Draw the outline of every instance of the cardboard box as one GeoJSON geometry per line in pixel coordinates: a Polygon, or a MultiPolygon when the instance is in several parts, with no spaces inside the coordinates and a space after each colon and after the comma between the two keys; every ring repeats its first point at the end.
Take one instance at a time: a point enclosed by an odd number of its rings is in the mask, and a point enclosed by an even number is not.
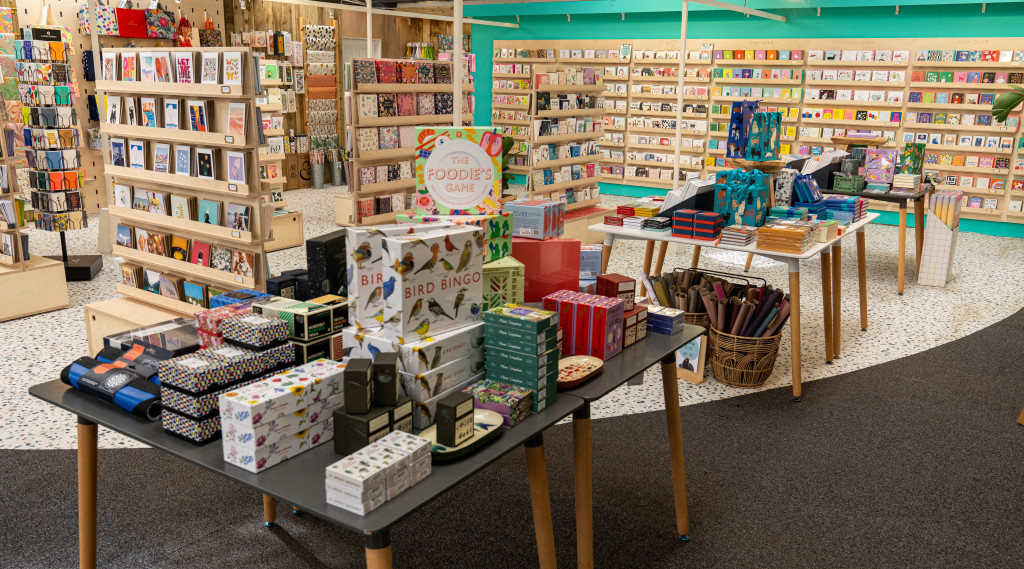
{"type": "Polygon", "coordinates": [[[383,253],[382,246],[384,237],[435,230],[449,225],[444,223],[347,227],[346,242],[348,289],[348,296],[354,301],[350,304],[349,319],[359,328],[371,328],[381,326],[383,321],[384,298],[383,253]]]}
{"type": "Polygon", "coordinates": [[[253,304],[253,312],[268,317],[286,321],[289,325],[288,338],[306,342],[328,335],[333,331],[333,308],[307,302],[298,302],[286,299],[281,299],[268,302],[258,302],[253,304]]]}
{"type": "Polygon", "coordinates": [[[433,216],[400,214],[396,218],[396,222],[400,224],[411,223],[427,223],[440,221],[447,222],[457,225],[473,225],[481,228],[483,232],[483,243],[482,254],[484,263],[499,259],[511,254],[512,216],[509,212],[499,212],[489,215],[463,215],[433,216]]]}
{"type": "Polygon", "coordinates": [[[342,330],[343,353],[348,357],[373,359],[379,353],[396,351],[397,345],[389,339],[384,336],[382,328],[358,329],[354,326],[350,326],[342,330]]]}
{"type": "Polygon", "coordinates": [[[318,296],[326,294],[342,297],[348,297],[348,285],[346,275],[346,244],[345,240],[347,233],[344,228],[330,233],[306,239],[306,248],[307,277],[311,294],[318,296]]]}
{"type": "Polygon", "coordinates": [[[266,287],[268,294],[294,300],[297,296],[297,283],[295,277],[287,275],[282,275],[266,279],[266,287]]]}
{"type": "Polygon", "coordinates": [[[333,438],[333,422],[328,419],[299,432],[293,433],[265,446],[258,448],[227,442],[223,444],[224,461],[254,473],[258,473],[330,440],[333,438]]]}
{"type": "Polygon", "coordinates": [[[399,431],[410,433],[413,431],[412,416],[413,405],[412,400],[407,397],[400,396],[399,401],[396,405],[390,408],[390,429],[392,432],[399,431]]]}
{"type": "Polygon", "coordinates": [[[539,355],[556,348],[558,340],[557,328],[552,328],[541,335],[536,336],[537,341],[536,345],[529,341],[523,341],[523,342],[510,340],[495,331],[499,327],[495,326],[490,328],[484,340],[484,345],[485,349],[497,349],[518,352],[528,354],[535,354],[539,355]]]}
{"type": "Polygon", "coordinates": [[[423,374],[410,374],[406,372],[399,373],[403,395],[409,397],[414,401],[421,402],[437,396],[448,390],[452,387],[463,382],[474,374],[472,370],[472,363],[469,359],[461,358],[423,374]]]}
{"type": "Polygon", "coordinates": [[[471,358],[479,359],[484,340],[484,325],[481,321],[457,329],[432,336],[419,341],[398,346],[403,366],[405,372],[415,374],[425,373],[458,359],[471,358]]]}
{"type": "Polygon", "coordinates": [[[621,351],[623,342],[624,300],[600,296],[589,296],[588,298],[577,301],[574,330],[574,354],[594,356],[606,360],[616,355],[621,351]]]}
{"type": "Polygon", "coordinates": [[[579,283],[579,273],[580,241],[573,239],[553,239],[540,241],[513,237],[513,257],[524,264],[524,302],[540,302],[543,297],[558,290],[577,290],[579,283]]]}
{"type": "Polygon", "coordinates": [[[611,273],[603,275],[597,277],[597,294],[601,296],[619,298],[624,301],[624,310],[631,311],[634,307],[634,301],[636,294],[636,280],[620,274],[611,273]]]}
{"type": "Polygon", "coordinates": [[[504,361],[489,357],[486,367],[486,374],[489,379],[522,387],[532,390],[544,389],[550,386],[549,383],[557,381],[558,367],[558,359],[551,359],[543,366],[532,368],[523,367],[504,361]]]}
{"type": "Polygon", "coordinates": [[[318,401],[306,408],[254,425],[250,422],[237,422],[231,419],[230,415],[221,415],[222,434],[224,441],[246,447],[259,448],[267,445],[285,436],[310,428],[314,425],[331,419],[333,412],[343,406],[344,398],[342,394],[318,401]]]}
{"type": "MultiPolygon", "coordinates": [[[[494,324],[507,328],[519,330],[537,335],[558,324],[558,315],[550,311],[521,305],[508,304],[489,310],[484,315],[485,324],[490,325],[494,324]]],[[[484,329],[486,335],[490,327],[484,329]]]]}
{"type": "MultiPolygon", "coordinates": [[[[546,240],[558,237],[564,233],[565,207],[564,202],[540,199],[526,199],[505,203],[504,210],[512,214],[513,220],[513,237],[517,237],[534,240],[546,240]]],[[[522,259],[513,253],[518,259],[522,259]]]]}
{"type": "Polygon", "coordinates": [[[383,319],[385,336],[401,344],[410,343],[481,320],[482,294],[482,231],[476,226],[450,227],[426,233],[385,238],[383,279],[385,283],[394,282],[393,293],[385,296],[383,319]]]}
{"type": "Polygon", "coordinates": [[[411,486],[410,466],[411,460],[408,454],[377,443],[372,443],[354,454],[367,463],[379,466],[386,472],[386,492],[388,501],[392,500],[411,486]]]}

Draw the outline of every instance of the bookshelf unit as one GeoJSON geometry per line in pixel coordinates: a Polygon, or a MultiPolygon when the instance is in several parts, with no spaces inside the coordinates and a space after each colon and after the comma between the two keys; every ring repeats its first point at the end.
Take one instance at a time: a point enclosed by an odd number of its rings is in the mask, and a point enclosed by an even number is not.
{"type": "Polygon", "coordinates": [[[201,81],[203,54],[218,54],[217,84],[180,82],[156,83],[125,81],[120,70],[125,56],[138,56],[140,48],[103,49],[102,56],[116,55],[118,73],[114,80],[101,81],[109,97],[120,97],[119,105],[129,98],[154,97],[156,127],[126,125],[109,122],[110,113],[103,113],[101,123],[114,255],[122,258],[122,278],[117,287],[119,294],[181,314],[193,315],[212,294],[243,288],[263,290],[267,272],[265,249],[271,238],[271,220],[274,206],[260,175],[260,167],[277,159],[277,154],[260,153],[262,125],[258,121],[256,95],[261,89],[253,55],[249,48],[159,48],[174,60],[177,55],[192,54],[193,80],[201,81]],[[225,62],[230,54],[237,54],[240,84],[226,85],[225,62]],[[157,282],[175,287],[177,299],[161,294],[146,286],[155,272],[166,279],[157,282]],[[145,158],[136,163],[130,154],[133,142],[141,144],[145,158]],[[167,120],[177,115],[178,128],[167,128],[167,120]],[[205,116],[205,126],[197,119],[200,110],[205,116]],[[186,176],[184,156],[189,156],[186,176]]]}
{"type": "Polygon", "coordinates": [[[349,98],[348,127],[353,132],[353,153],[349,163],[349,193],[335,197],[336,223],[340,225],[367,225],[393,222],[397,215],[412,212],[411,198],[416,188],[415,159],[417,155],[415,130],[417,126],[451,126],[454,119],[454,104],[463,104],[465,126],[472,124],[472,117],[466,108],[466,101],[474,89],[465,61],[458,73],[453,61],[397,59],[356,58],[352,60],[349,98]],[[462,79],[463,101],[454,101],[454,81],[462,79]],[[399,83],[403,67],[413,71],[406,78],[417,82],[399,83]],[[368,73],[373,74],[373,82],[366,80],[368,73]],[[429,77],[431,82],[420,82],[429,77]]]}

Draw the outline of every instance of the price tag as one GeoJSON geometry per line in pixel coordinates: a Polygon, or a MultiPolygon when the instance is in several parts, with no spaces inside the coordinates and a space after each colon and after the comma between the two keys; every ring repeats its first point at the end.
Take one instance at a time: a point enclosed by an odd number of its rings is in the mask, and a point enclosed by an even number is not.
{"type": "Polygon", "coordinates": [[[225,135],[225,143],[234,143],[233,136],[229,135],[225,135]]]}
{"type": "Polygon", "coordinates": [[[238,231],[232,231],[232,237],[239,238],[240,236],[240,232],[238,231]]]}
{"type": "Polygon", "coordinates": [[[222,86],[221,89],[222,93],[226,94],[230,94],[231,93],[231,89],[230,86],[222,86]]]}
{"type": "Polygon", "coordinates": [[[243,278],[239,276],[236,276],[235,278],[235,282],[238,283],[243,283],[243,278]]]}
{"type": "Polygon", "coordinates": [[[229,191],[237,191],[237,184],[235,184],[231,183],[233,184],[228,184],[228,187],[229,191]]]}

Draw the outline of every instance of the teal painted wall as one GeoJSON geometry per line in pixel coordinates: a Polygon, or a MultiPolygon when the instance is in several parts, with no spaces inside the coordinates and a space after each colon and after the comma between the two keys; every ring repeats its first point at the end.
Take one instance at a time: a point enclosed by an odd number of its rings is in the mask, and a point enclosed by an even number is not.
{"type": "MultiPolygon", "coordinates": [[[[820,18],[815,9],[775,9],[770,11],[788,18],[787,24],[725,11],[691,10],[688,26],[688,39],[717,38],[897,38],[940,37],[1019,37],[1024,26],[1024,2],[988,4],[984,14],[978,4],[928,6],[901,6],[899,15],[889,6],[858,8],[823,8],[820,18]]],[[[573,14],[568,22],[564,13],[520,16],[520,29],[475,25],[472,30],[474,51],[477,55],[475,120],[477,124],[488,124],[490,120],[492,50],[494,41],[522,40],[593,39],[658,39],[679,38],[681,13],[677,12],[627,12],[623,21],[620,13],[573,14]]],[[[996,235],[1024,236],[1024,224],[1015,224],[965,220],[962,229],[996,235]]],[[[466,8],[466,16],[514,22],[516,18],[496,15],[509,13],[509,6],[474,6],[466,8]]],[[[660,191],[652,188],[602,183],[602,192],[621,195],[651,195],[660,191]]],[[[549,4],[547,10],[555,11],[555,7],[549,4]]],[[[589,2],[574,2],[585,5],[589,2]]]]}

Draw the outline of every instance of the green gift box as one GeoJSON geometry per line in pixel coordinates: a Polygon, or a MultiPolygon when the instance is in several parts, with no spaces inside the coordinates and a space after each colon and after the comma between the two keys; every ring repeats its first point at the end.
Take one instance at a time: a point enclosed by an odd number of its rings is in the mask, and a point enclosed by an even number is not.
{"type": "Polygon", "coordinates": [[[864,176],[855,175],[849,176],[836,175],[834,179],[834,184],[833,188],[835,191],[848,192],[858,192],[864,190],[865,186],[865,180],[864,176]]]}
{"type": "Polygon", "coordinates": [[[483,259],[484,263],[504,258],[511,253],[512,217],[509,212],[499,212],[494,214],[464,215],[418,215],[400,214],[396,216],[396,223],[425,223],[443,221],[459,225],[471,225],[479,227],[483,230],[483,259]]]}

